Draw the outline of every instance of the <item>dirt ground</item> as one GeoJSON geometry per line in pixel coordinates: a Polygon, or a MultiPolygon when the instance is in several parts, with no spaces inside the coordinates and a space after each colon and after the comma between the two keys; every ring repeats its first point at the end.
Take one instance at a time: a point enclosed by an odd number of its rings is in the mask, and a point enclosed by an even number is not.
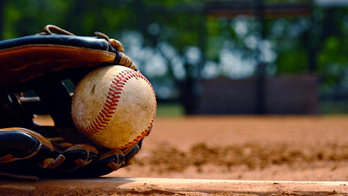
{"type": "Polygon", "coordinates": [[[259,180],[304,181],[348,181],[348,116],[194,116],[192,117],[168,118],[157,118],[152,133],[144,140],[143,148],[137,156],[135,164],[112,173],[106,176],[121,177],[147,177],[201,179],[259,180]]]}
{"type": "MultiPolygon", "coordinates": [[[[136,157],[136,163],[132,165],[109,174],[103,177],[138,178],[138,177],[153,178],[190,179],[250,180],[281,181],[348,181],[348,116],[190,116],[188,117],[160,117],[155,119],[155,124],[151,133],[144,141],[142,149],[136,157]]],[[[66,195],[119,195],[93,191],[88,193],[76,190],[66,195]]],[[[145,195],[166,195],[156,190],[152,190],[145,195]]],[[[236,195],[233,193],[217,193],[213,195],[236,195]]],[[[128,193],[124,195],[144,195],[140,193],[128,193]]],[[[293,195],[284,192],[272,195],[293,195]]],[[[341,195],[334,191],[330,195],[341,195]]],[[[255,195],[253,194],[236,194],[240,195],[255,195]]],[[[67,181],[71,183],[80,183],[73,181],[67,181]]],[[[42,193],[36,191],[36,195],[42,193]]]]}

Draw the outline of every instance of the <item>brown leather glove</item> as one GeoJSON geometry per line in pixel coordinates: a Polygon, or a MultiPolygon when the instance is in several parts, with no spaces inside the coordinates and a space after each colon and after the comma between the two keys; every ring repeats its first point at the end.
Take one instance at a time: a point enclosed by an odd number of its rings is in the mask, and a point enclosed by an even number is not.
{"type": "Polygon", "coordinates": [[[122,65],[137,70],[130,58],[125,55],[122,45],[119,41],[112,39],[101,33],[96,33],[100,38],[94,37],[76,36],[64,30],[52,25],[47,25],[44,29],[44,33],[18,38],[0,41],[0,175],[23,178],[23,175],[30,175],[46,177],[94,177],[106,174],[130,164],[134,161],[134,156],[141,148],[142,140],[133,146],[119,150],[105,148],[94,144],[80,134],[77,130],[71,118],[71,94],[62,81],[69,80],[76,86],[80,79],[89,72],[101,66],[112,65],[122,65]],[[49,127],[36,125],[32,119],[35,114],[50,114],[54,122],[54,126],[49,127]],[[34,97],[23,96],[23,92],[32,92],[36,92],[34,97]]]}

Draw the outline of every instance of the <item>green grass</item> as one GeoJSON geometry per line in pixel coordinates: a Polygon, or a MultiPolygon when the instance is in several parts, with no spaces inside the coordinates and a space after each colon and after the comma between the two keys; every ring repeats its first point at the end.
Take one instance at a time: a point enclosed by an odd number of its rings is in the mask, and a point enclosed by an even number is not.
{"type": "Polygon", "coordinates": [[[178,104],[158,104],[157,108],[156,117],[175,116],[180,116],[184,115],[184,109],[182,105],[178,104]]]}
{"type": "Polygon", "coordinates": [[[348,114],[348,101],[344,100],[345,101],[330,101],[320,102],[319,105],[319,113],[322,114],[348,114]]]}
{"type": "MultiPolygon", "coordinates": [[[[319,105],[319,113],[322,114],[326,115],[335,114],[348,114],[348,101],[326,101],[324,102],[320,102],[319,105]]],[[[182,105],[178,104],[158,104],[157,108],[156,117],[165,117],[167,116],[174,117],[186,115],[184,113],[184,108],[182,105]]]]}

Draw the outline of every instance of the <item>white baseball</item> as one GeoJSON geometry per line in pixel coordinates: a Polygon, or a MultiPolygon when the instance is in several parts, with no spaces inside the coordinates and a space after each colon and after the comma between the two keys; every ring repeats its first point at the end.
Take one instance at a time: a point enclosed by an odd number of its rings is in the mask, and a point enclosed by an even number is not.
{"type": "Polygon", "coordinates": [[[112,66],[102,67],[95,70],[86,75],[79,83],[76,87],[74,93],[72,100],[72,118],[77,129],[88,138],[95,143],[104,147],[121,149],[133,145],[145,136],[149,131],[153,125],[157,105],[154,91],[148,80],[139,72],[123,66],[116,65],[112,66]]]}

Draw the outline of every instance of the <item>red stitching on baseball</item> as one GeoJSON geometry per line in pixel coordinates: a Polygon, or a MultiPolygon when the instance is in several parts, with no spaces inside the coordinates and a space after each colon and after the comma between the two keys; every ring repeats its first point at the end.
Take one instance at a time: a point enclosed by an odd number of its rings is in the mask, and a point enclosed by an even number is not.
{"type": "MultiPolygon", "coordinates": [[[[135,77],[137,77],[144,80],[151,87],[153,96],[155,97],[155,93],[149,81],[140,73],[133,70],[124,70],[115,77],[110,86],[107,98],[104,105],[99,114],[91,124],[84,128],[76,124],[74,118],[73,120],[78,129],[86,134],[92,134],[90,135],[96,134],[102,130],[108,123],[115,112],[117,104],[114,102],[119,102],[121,92],[128,79],[135,77]]],[[[147,135],[153,125],[153,124],[157,109],[157,103],[156,98],[155,100],[155,111],[151,122],[147,129],[141,133],[141,135],[136,138],[131,142],[119,148],[121,149],[134,145],[147,135]]]]}
{"type": "MultiPolygon", "coordinates": [[[[154,123],[154,119],[156,115],[157,107],[157,102],[155,98],[155,110],[153,117],[153,118],[150,124],[151,126],[147,127],[149,128],[147,129],[141,133],[141,136],[139,136],[131,142],[121,147],[120,148],[120,149],[128,147],[133,145],[140,141],[143,138],[147,135],[154,123]]],[[[148,83],[148,85],[152,87],[152,86],[148,80],[143,75],[138,72],[133,71],[131,70],[127,70],[127,73],[134,77],[138,77],[144,80],[148,83]]],[[[154,88],[151,88],[154,96],[155,97],[155,93],[153,89],[154,88]]]]}

